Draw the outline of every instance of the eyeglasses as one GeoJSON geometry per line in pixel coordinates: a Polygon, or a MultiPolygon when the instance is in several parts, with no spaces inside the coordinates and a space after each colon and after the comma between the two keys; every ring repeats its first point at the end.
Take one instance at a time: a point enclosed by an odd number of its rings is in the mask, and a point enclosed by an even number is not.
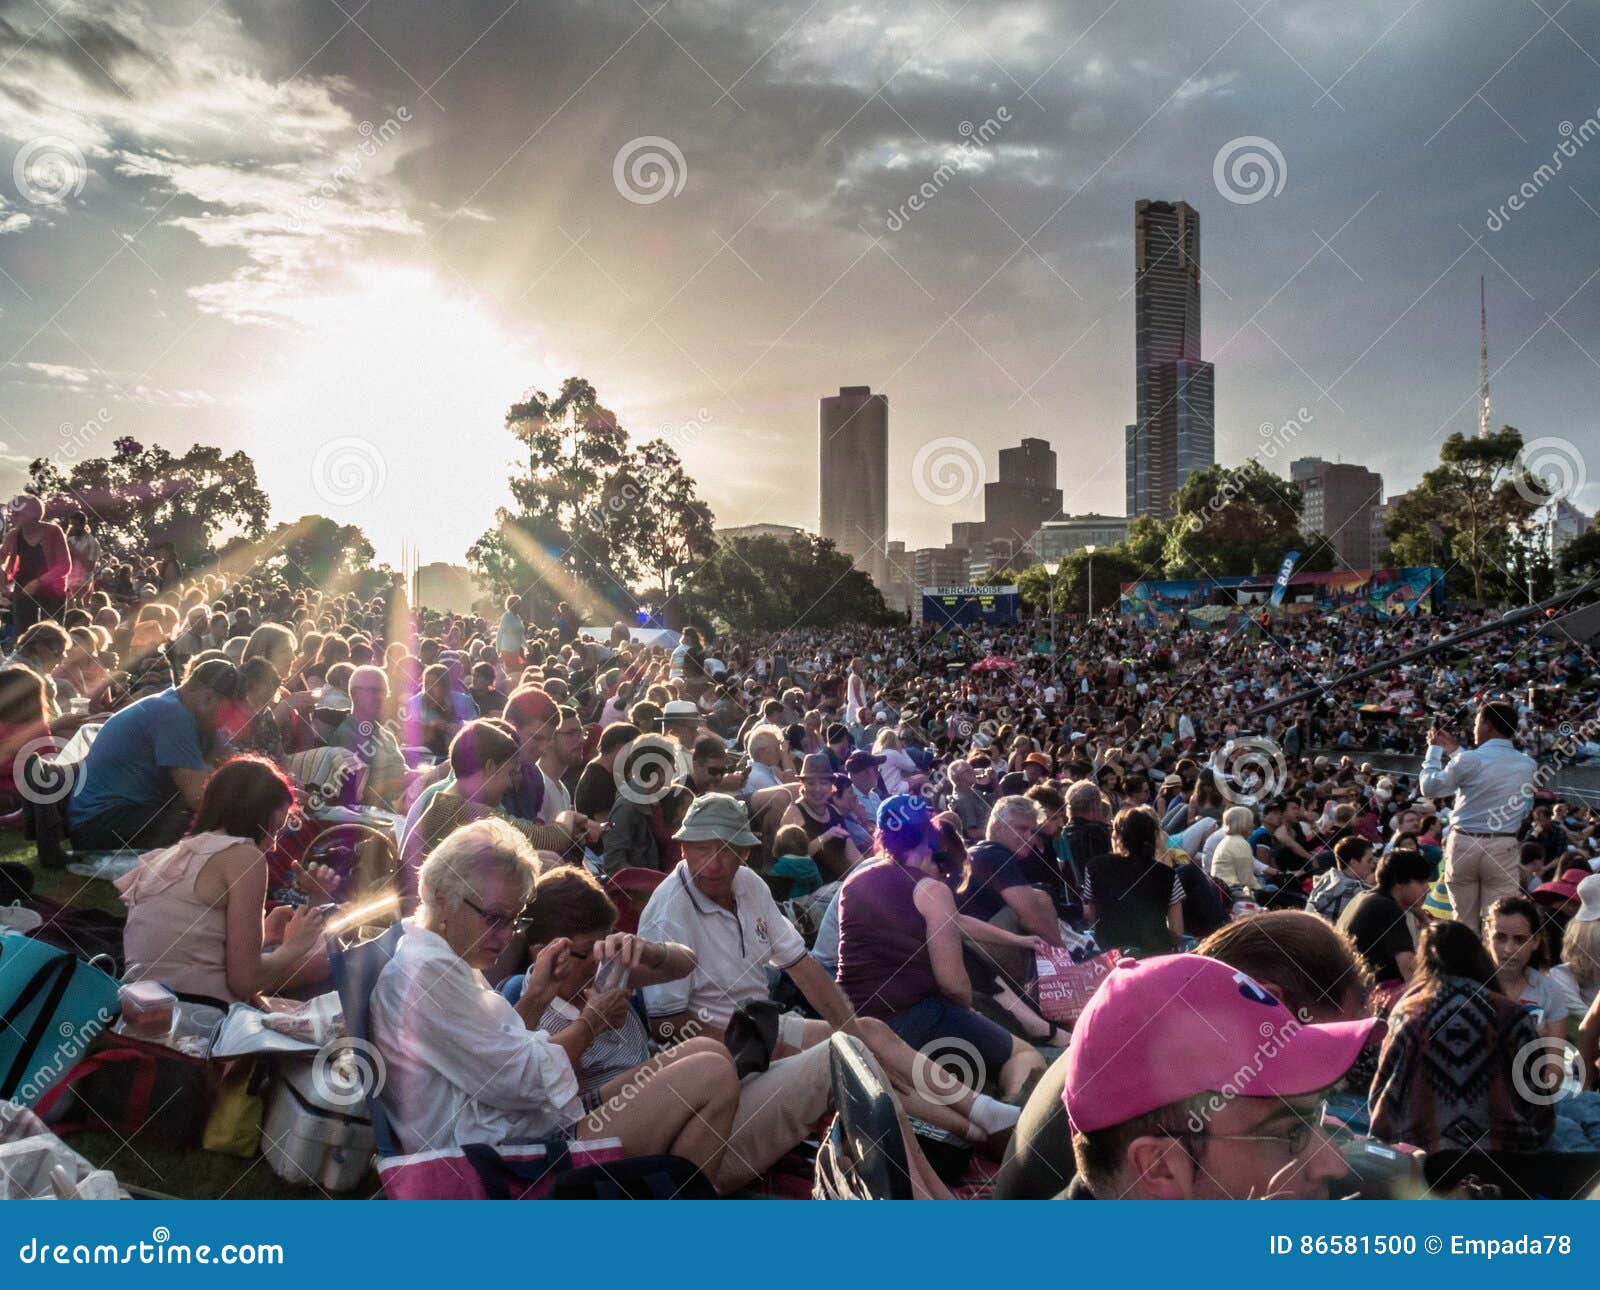
{"type": "Polygon", "coordinates": [[[1287,1146],[1291,1158],[1298,1158],[1306,1151],[1317,1134],[1328,1136],[1337,1129],[1337,1122],[1331,1119],[1327,1103],[1326,1099],[1319,1103],[1308,1116],[1288,1107],[1296,1117],[1295,1123],[1282,1134],[1223,1134],[1210,1132],[1209,1128],[1196,1131],[1185,1129],[1164,1131],[1166,1136],[1182,1139],[1209,1139],[1219,1141],[1276,1142],[1287,1146]]]}
{"type": "Polygon", "coordinates": [[[462,903],[477,913],[489,931],[515,933],[526,927],[526,920],[519,915],[508,915],[493,911],[486,910],[470,899],[463,896],[462,903]]]}

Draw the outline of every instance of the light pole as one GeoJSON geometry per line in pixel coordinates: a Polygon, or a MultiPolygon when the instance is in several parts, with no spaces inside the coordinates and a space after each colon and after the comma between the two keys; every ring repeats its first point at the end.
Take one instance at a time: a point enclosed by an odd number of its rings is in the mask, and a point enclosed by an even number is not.
{"type": "Polygon", "coordinates": [[[1092,620],[1093,608],[1093,556],[1096,550],[1096,544],[1087,544],[1084,549],[1088,558],[1087,579],[1087,586],[1088,618],[1092,620]]]}
{"type": "Polygon", "coordinates": [[[1043,564],[1049,578],[1049,600],[1050,632],[1049,636],[1052,674],[1056,671],[1056,607],[1055,603],[1056,593],[1056,577],[1061,561],[1050,561],[1043,564]]]}

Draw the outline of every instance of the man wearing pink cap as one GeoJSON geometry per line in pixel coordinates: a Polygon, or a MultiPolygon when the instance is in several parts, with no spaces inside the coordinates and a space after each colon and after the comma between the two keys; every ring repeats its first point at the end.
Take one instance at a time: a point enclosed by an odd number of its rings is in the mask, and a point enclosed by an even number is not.
{"type": "Polygon", "coordinates": [[[1349,1173],[1343,1157],[1322,1126],[1322,1097],[1354,1064],[1376,1020],[1303,1025],[1281,1002],[1240,970],[1199,955],[1177,955],[1121,964],[1098,989],[1076,1026],[1068,1054],[1063,1100],[1070,1121],[1078,1176],[1066,1195],[1079,1199],[1328,1199],[1331,1183],[1349,1173]]]}

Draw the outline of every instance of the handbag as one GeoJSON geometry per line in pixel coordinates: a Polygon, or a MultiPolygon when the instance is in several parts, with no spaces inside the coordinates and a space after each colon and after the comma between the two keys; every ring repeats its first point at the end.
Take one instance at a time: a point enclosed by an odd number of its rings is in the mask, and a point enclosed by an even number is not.
{"type": "Polygon", "coordinates": [[[270,1076],[270,1066],[251,1056],[225,1064],[204,1129],[201,1144],[204,1150],[250,1159],[256,1156],[260,1148],[264,1111],[262,1092],[270,1076]]]}
{"type": "Polygon", "coordinates": [[[212,1104],[212,1073],[207,1062],[163,1045],[123,1034],[109,1034],[52,1089],[39,1106],[40,1114],[58,1134],[109,1129],[129,1141],[139,1137],[168,1149],[187,1150],[199,1146],[212,1104]]]}
{"type": "Polygon", "coordinates": [[[16,933],[0,933],[0,1098],[32,1107],[69,1072],[100,1034],[118,1017],[118,982],[103,971],[46,942],[16,933]]]}
{"type": "Polygon", "coordinates": [[[1069,951],[1051,946],[1036,952],[1037,984],[1040,1015],[1049,1021],[1069,1026],[1076,1022],[1100,984],[1115,966],[1121,956],[1118,950],[1113,949],[1080,962],[1073,959],[1069,951]]]}

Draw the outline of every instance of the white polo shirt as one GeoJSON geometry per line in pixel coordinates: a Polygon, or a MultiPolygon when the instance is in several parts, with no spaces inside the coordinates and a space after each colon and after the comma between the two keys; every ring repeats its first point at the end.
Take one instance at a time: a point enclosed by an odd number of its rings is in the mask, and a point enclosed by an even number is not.
{"type": "Polygon", "coordinates": [[[743,1004],[768,998],[767,966],[786,971],[806,955],[804,939],[779,910],[764,879],[743,865],[735,874],[733,884],[736,912],[724,909],[695,889],[686,862],[681,862],[655,890],[640,917],[638,936],[657,943],[676,942],[695,950],[698,960],[695,970],[686,978],[643,988],[647,1012],[654,1018],[687,1012],[708,1025],[723,1029],[734,1011],[743,1004]]]}

